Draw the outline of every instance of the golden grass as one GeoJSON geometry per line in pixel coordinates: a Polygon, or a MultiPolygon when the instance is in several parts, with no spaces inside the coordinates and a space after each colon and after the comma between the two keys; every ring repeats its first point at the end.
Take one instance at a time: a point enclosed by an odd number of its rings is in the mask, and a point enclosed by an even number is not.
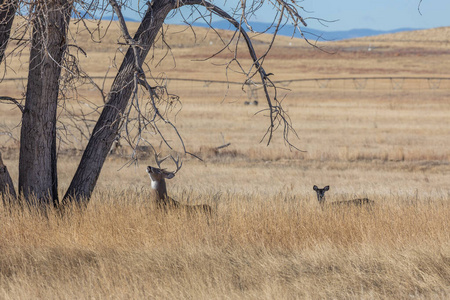
{"type": "MultiPolygon", "coordinates": [[[[214,196],[202,194],[201,201],[217,202],[216,212],[209,222],[202,215],[196,218],[173,214],[164,215],[149,204],[147,192],[126,192],[118,191],[98,192],[85,213],[75,212],[61,219],[53,212],[46,218],[27,211],[1,212],[2,224],[0,253],[0,296],[5,299],[30,298],[191,298],[200,299],[223,298],[267,299],[280,298],[398,299],[411,297],[426,298],[447,298],[450,292],[450,234],[449,230],[450,210],[448,199],[418,199],[413,203],[407,203],[400,197],[376,198],[377,207],[370,211],[352,209],[344,211],[321,210],[301,197],[287,193],[267,198],[252,194],[225,193],[214,196]]],[[[178,198],[197,197],[197,193],[184,192],[173,195],[178,198]]]]}

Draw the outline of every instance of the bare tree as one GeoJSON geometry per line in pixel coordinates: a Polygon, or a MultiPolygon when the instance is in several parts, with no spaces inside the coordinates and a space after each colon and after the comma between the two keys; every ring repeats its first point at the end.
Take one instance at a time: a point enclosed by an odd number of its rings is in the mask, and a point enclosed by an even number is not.
{"type": "MultiPolygon", "coordinates": [[[[160,123],[169,126],[181,144],[182,152],[189,154],[179,133],[169,116],[167,107],[180,100],[169,93],[166,86],[152,83],[149,79],[151,73],[143,70],[143,65],[150,50],[154,45],[163,28],[163,24],[170,13],[180,13],[179,9],[183,7],[191,7],[193,11],[199,11],[201,19],[210,20],[213,15],[226,20],[236,28],[232,41],[225,42],[222,50],[234,47],[235,56],[231,59],[240,67],[248,82],[259,81],[264,91],[267,108],[262,111],[269,116],[267,131],[263,138],[269,144],[275,131],[280,127],[285,141],[289,147],[294,147],[290,140],[290,134],[296,134],[278,96],[277,88],[263,68],[264,59],[272,47],[279,29],[288,21],[298,29],[306,24],[298,12],[303,8],[295,1],[274,0],[268,3],[256,1],[249,3],[245,0],[241,0],[236,8],[228,12],[214,4],[203,0],[153,0],[144,13],[139,27],[132,38],[121,11],[132,1],[83,1],[53,0],[45,1],[17,2],[18,11],[28,10],[27,17],[31,26],[31,46],[28,82],[24,108],[16,101],[23,113],[22,118],[19,171],[19,192],[23,193],[26,199],[38,199],[39,203],[58,205],[56,166],[57,162],[56,139],[57,133],[56,129],[58,104],[62,97],[57,88],[61,83],[61,70],[75,77],[83,72],[63,66],[72,58],[68,51],[67,32],[72,12],[82,20],[86,15],[95,16],[98,11],[101,15],[111,11],[118,17],[123,37],[128,48],[101,111],[95,126],[90,133],[88,142],[77,170],[61,203],[87,203],[93,191],[105,160],[113,142],[121,130],[125,130],[125,139],[135,148],[142,142],[147,142],[140,134],[145,130],[150,130],[159,135],[164,144],[172,150],[172,146],[161,130],[160,123]],[[275,29],[271,43],[263,54],[258,56],[246,29],[252,30],[247,17],[264,5],[272,5],[277,12],[272,25],[275,29]],[[245,71],[237,56],[238,46],[242,41],[245,45],[252,60],[252,65],[245,71]],[[131,114],[134,108],[137,135],[132,138],[128,126],[132,119],[131,114]],[[140,90],[146,91],[146,98],[141,95],[140,90]],[[143,105],[150,109],[139,109],[143,105]]],[[[0,45],[6,45],[10,34],[0,37],[0,45]]],[[[7,96],[0,95],[0,99],[15,100],[7,96]]],[[[1,20],[0,26],[7,26],[6,22],[1,20]]],[[[22,42],[26,39],[22,36],[18,39],[22,42]]]]}
{"type": "Polygon", "coordinates": [[[37,1],[33,6],[34,17],[32,21],[32,38],[28,79],[25,106],[22,118],[19,171],[19,189],[24,195],[27,200],[31,194],[41,201],[52,201],[56,206],[58,202],[56,139],[56,130],[58,95],[58,88],[62,61],[66,45],[66,36],[72,8],[71,0],[55,0],[53,1],[37,1]]]}
{"type": "Polygon", "coordinates": [[[11,29],[14,19],[17,7],[18,1],[14,0],[0,0],[0,65],[4,58],[5,50],[7,46],[10,36],[11,29]]]}

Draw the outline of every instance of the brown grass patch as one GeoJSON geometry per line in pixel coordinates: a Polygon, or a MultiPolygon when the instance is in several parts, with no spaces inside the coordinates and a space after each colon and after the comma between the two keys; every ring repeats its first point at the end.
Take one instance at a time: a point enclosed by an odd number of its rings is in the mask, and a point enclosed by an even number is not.
{"type": "MultiPolygon", "coordinates": [[[[218,201],[216,212],[208,225],[204,217],[191,218],[176,214],[162,214],[149,204],[146,193],[107,193],[96,193],[92,203],[84,213],[75,212],[62,219],[51,213],[47,218],[27,212],[14,211],[11,215],[3,210],[1,216],[3,224],[1,233],[0,280],[3,298],[105,298],[217,298],[228,297],[251,298],[374,298],[379,299],[413,297],[436,298],[449,296],[450,272],[449,232],[450,208],[448,201],[418,199],[414,205],[406,205],[402,197],[377,198],[377,207],[371,211],[352,209],[345,211],[320,210],[317,206],[287,193],[271,198],[263,198],[257,195],[227,193],[215,198],[204,196],[202,200],[218,201]]],[[[196,197],[185,192],[176,197],[196,197]]]]}

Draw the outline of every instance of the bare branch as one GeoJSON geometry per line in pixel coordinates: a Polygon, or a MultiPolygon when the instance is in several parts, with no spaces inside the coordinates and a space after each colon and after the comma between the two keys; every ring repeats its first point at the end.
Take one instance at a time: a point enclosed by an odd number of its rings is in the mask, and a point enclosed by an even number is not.
{"type": "Polygon", "coordinates": [[[24,107],[22,104],[17,101],[17,99],[11,97],[5,96],[0,96],[0,101],[9,101],[16,105],[20,110],[23,114],[25,108],[24,107]]]}
{"type": "MultiPolygon", "coordinates": [[[[159,120],[170,126],[175,133],[180,143],[185,154],[189,154],[185,147],[185,144],[176,126],[166,116],[168,111],[161,111],[159,107],[159,103],[164,92],[160,95],[155,91],[162,88],[160,87],[152,87],[148,82],[145,73],[139,60],[139,50],[142,46],[130,36],[125,20],[121,12],[120,7],[115,0],[109,0],[109,1],[118,17],[123,37],[133,50],[135,62],[134,86],[131,99],[131,104],[125,116],[125,130],[128,137],[130,136],[131,132],[129,129],[131,108],[134,108],[137,113],[137,141],[141,140],[141,136],[144,130],[150,125],[157,133],[168,148],[172,150],[172,146],[161,131],[157,123],[159,120]],[[151,104],[153,115],[149,118],[145,116],[143,111],[140,109],[138,92],[139,94],[139,86],[142,86],[149,94],[149,99],[151,104]]],[[[168,93],[167,95],[170,100],[170,96],[168,93]]],[[[169,101],[168,103],[169,107],[171,104],[169,101]]]]}
{"type": "MultiPolygon", "coordinates": [[[[253,61],[253,66],[255,67],[255,71],[259,74],[262,85],[268,106],[270,124],[263,139],[267,137],[267,145],[269,145],[272,139],[274,132],[279,125],[275,125],[278,121],[284,123],[285,132],[283,135],[289,147],[298,149],[287,140],[290,131],[293,131],[296,137],[295,131],[290,123],[285,124],[291,120],[282,116],[287,115],[276,97],[276,87],[268,77],[272,74],[267,74],[262,66],[262,61],[264,57],[258,57],[249,36],[241,24],[226,12],[213,4],[203,0],[185,0],[180,2],[180,6],[185,5],[199,5],[204,7],[216,15],[228,21],[239,31],[247,46],[250,55],[253,61]],[[272,98],[269,93],[269,87],[274,89],[275,96],[272,98]]],[[[306,23],[293,5],[287,3],[282,0],[277,0],[281,5],[281,15],[282,15],[285,8],[296,24],[299,22],[306,26],[306,23]]],[[[277,31],[283,17],[281,16],[277,26],[277,31]]],[[[248,80],[254,76],[252,74],[248,80]]]]}
{"type": "Polygon", "coordinates": [[[307,25],[303,18],[301,17],[296,8],[293,4],[289,4],[283,0],[276,0],[281,6],[282,8],[287,10],[290,16],[293,21],[295,26],[298,26],[298,22],[300,22],[306,27],[307,25]]]}

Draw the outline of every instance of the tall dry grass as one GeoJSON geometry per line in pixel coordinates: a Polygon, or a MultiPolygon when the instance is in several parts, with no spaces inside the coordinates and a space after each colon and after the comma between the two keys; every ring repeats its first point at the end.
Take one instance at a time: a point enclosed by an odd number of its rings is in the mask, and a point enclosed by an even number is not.
{"type": "Polygon", "coordinates": [[[190,191],[177,192],[174,196],[179,199],[194,198],[201,202],[210,202],[215,208],[215,214],[209,219],[202,215],[196,217],[175,213],[164,214],[154,208],[149,201],[147,192],[109,191],[97,192],[91,204],[84,212],[74,211],[61,218],[56,212],[50,212],[46,217],[27,211],[1,209],[0,254],[0,299],[74,299],[101,298],[124,299],[159,298],[221,299],[228,298],[261,299],[303,299],[308,298],[361,299],[448,298],[450,291],[450,203],[446,194],[440,199],[418,199],[411,203],[399,197],[375,198],[377,205],[374,209],[321,210],[317,204],[284,192],[268,199],[257,194],[225,193],[212,196],[190,191]]]}

